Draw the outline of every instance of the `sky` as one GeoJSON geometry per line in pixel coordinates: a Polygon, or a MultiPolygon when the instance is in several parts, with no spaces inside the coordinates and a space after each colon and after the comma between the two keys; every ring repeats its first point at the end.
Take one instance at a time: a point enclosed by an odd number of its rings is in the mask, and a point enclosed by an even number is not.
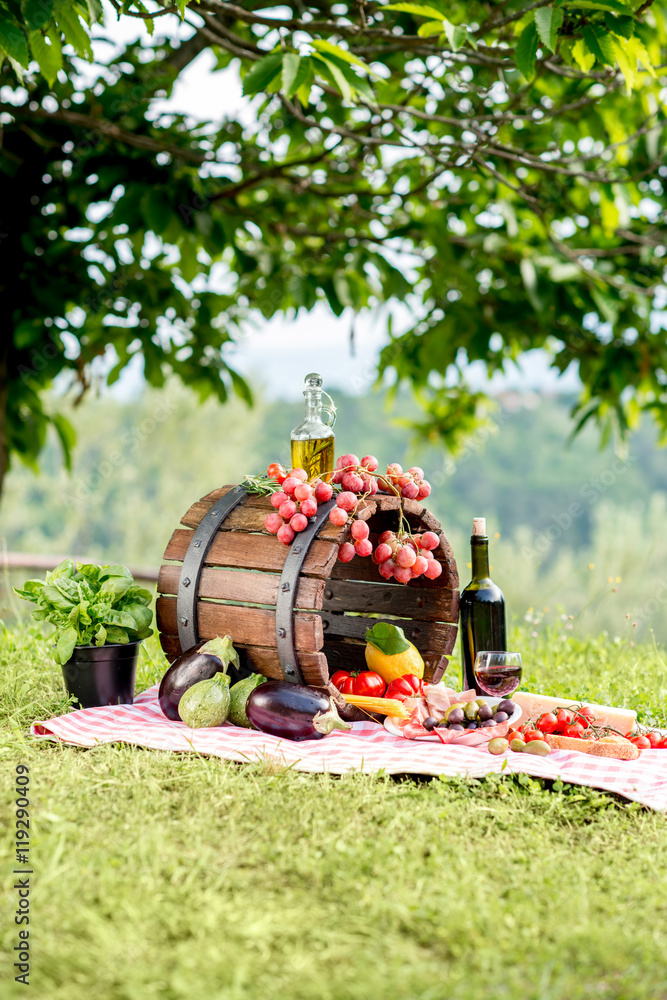
{"type": "MultiPolygon", "coordinates": [[[[268,321],[259,318],[257,329],[250,329],[229,353],[229,362],[270,397],[292,399],[300,398],[303,376],[312,371],[321,372],[327,386],[341,388],[353,394],[364,394],[375,381],[378,354],[387,341],[385,313],[354,315],[348,308],[338,319],[323,305],[292,319],[277,316],[268,321]],[[349,336],[353,321],[355,330],[353,347],[349,336]]],[[[224,115],[235,114],[249,121],[253,114],[252,100],[243,97],[235,64],[215,73],[213,53],[206,49],[181,73],[170,99],[156,103],[156,111],[176,111],[203,121],[219,121],[224,115]]],[[[514,390],[537,390],[545,393],[577,391],[580,385],[576,370],[569,370],[561,379],[549,367],[547,355],[542,351],[533,351],[523,356],[519,366],[512,364],[505,374],[497,373],[488,381],[484,365],[479,362],[469,366],[465,376],[473,389],[495,392],[514,390]]],[[[112,7],[104,0],[106,15],[104,36],[119,45],[146,36],[143,22],[125,17],[118,21],[112,7]]],[[[129,369],[113,391],[120,396],[132,395],[141,386],[141,371],[136,366],[129,369]]],[[[161,32],[186,39],[193,31],[173,17],[165,17],[158,21],[161,32]]],[[[111,52],[109,45],[100,43],[96,47],[100,58],[108,58],[111,52]]],[[[406,328],[410,317],[406,309],[406,328]]]]}

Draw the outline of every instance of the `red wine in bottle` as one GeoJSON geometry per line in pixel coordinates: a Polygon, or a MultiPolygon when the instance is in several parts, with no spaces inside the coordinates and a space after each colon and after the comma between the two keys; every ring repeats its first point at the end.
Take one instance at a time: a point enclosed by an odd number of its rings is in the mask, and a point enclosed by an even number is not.
{"type": "Polygon", "coordinates": [[[488,543],[485,518],[474,518],[471,541],[472,561],[472,579],[460,596],[460,617],[462,660],[462,681],[464,690],[475,688],[478,694],[486,694],[475,682],[473,667],[478,651],[503,651],[507,650],[506,637],[505,602],[502,590],[490,579],[489,568],[488,543]]]}

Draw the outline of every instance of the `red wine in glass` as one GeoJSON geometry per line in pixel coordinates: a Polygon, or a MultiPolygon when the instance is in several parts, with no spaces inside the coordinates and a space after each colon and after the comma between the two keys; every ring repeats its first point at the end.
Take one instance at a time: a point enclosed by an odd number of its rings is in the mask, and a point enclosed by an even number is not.
{"type": "Polygon", "coordinates": [[[518,688],[522,672],[521,655],[518,653],[498,651],[480,651],[476,657],[473,670],[476,683],[485,694],[494,697],[507,698],[518,688]]]}

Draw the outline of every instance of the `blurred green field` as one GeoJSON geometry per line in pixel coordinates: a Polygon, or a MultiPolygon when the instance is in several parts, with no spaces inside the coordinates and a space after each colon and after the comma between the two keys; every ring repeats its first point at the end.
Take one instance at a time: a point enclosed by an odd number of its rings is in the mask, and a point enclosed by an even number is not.
{"type": "MultiPolygon", "coordinates": [[[[42,1000],[436,1000],[481,1000],[489,997],[528,1000],[660,1000],[667,998],[667,910],[662,878],[667,853],[665,817],[601,792],[518,776],[468,780],[415,780],[356,774],[340,778],[294,773],[271,764],[245,765],[118,745],[86,750],[34,741],[25,733],[31,721],[67,710],[61,675],[34,629],[0,632],[0,747],[3,801],[12,802],[14,766],[21,762],[30,766],[33,960],[30,994],[42,1000]]],[[[667,665],[663,649],[568,636],[559,646],[547,630],[534,640],[523,627],[512,635],[512,643],[530,651],[525,686],[636,707],[645,723],[667,722],[667,665]]],[[[14,850],[10,809],[2,809],[2,899],[11,913],[14,850]]],[[[159,678],[165,666],[154,639],[142,653],[139,689],[159,678]]],[[[9,920],[1,932],[6,955],[15,947],[15,929],[9,920]]],[[[5,974],[2,997],[25,995],[5,974]]]]}
{"type": "MultiPolygon", "coordinates": [[[[602,631],[620,639],[667,640],[667,462],[648,423],[631,438],[627,456],[620,458],[610,450],[598,451],[595,432],[585,432],[568,447],[570,425],[567,399],[539,400],[534,394],[506,395],[490,420],[455,460],[434,448],[418,448],[402,421],[417,414],[408,397],[398,397],[393,406],[380,394],[347,398],[336,392],[340,416],[337,427],[337,449],[376,453],[381,461],[420,462],[434,487],[428,504],[440,518],[454,548],[463,585],[467,582],[471,516],[486,514],[492,539],[493,576],[506,593],[510,614],[516,619],[562,624],[562,634],[572,631],[581,636],[602,631]]],[[[169,536],[190,504],[212,488],[261,470],[276,457],[286,461],[290,428],[300,420],[301,405],[259,400],[252,410],[236,400],[222,408],[212,400],[200,407],[192,393],[171,383],[161,393],[146,391],[139,399],[122,405],[109,398],[88,399],[74,413],[79,439],[71,475],[65,471],[55,441],[50,444],[39,476],[17,464],[8,474],[0,517],[0,540],[10,551],[77,556],[156,568],[169,536]]],[[[0,598],[0,618],[16,617],[5,589],[0,598]]],[[[15,575],[14,583],[32,574],[15,575]]]]}

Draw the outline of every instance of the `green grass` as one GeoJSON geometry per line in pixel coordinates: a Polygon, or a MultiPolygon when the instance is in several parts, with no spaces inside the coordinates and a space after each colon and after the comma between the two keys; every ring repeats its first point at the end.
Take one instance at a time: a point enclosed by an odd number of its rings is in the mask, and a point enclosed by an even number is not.
{"type": "MultiPolygon", "coordinates": [[[[14,764],[30,765],[33,867],[31,996],[43,1000],[494,1000],[662,1000],[667,997],[667,904],[663,887],[667,832],[664,817],[598,792],[568,785],[560,791],[528,777],[422,781],[363,775],[334,778],[115,745],[86,750],[33,741],[24,734],[30,722],[66,709],[59,669],[49,661],[47,645],[24,629],[0,637],[2,802],[12,804],[14,764]]],[[[556,633],[533,640],[520,633],[513,638],[525,651],[529,686],[634,705],[648,722],[666,719],[665,662],[660,650],[596,641],[560,640],[556,633]]],[[[11,808],[3,807],[3,892],[9,913],[14,910],[11,808]]],[[[141,662],[140,688],[160,677],[163,665],[153,643],[141,662]]],[[[23,996],[5,964],[1,996],[23,996]]],[[[11,925],[1,932],[6,953],[17,943],[11,925]]]]}

